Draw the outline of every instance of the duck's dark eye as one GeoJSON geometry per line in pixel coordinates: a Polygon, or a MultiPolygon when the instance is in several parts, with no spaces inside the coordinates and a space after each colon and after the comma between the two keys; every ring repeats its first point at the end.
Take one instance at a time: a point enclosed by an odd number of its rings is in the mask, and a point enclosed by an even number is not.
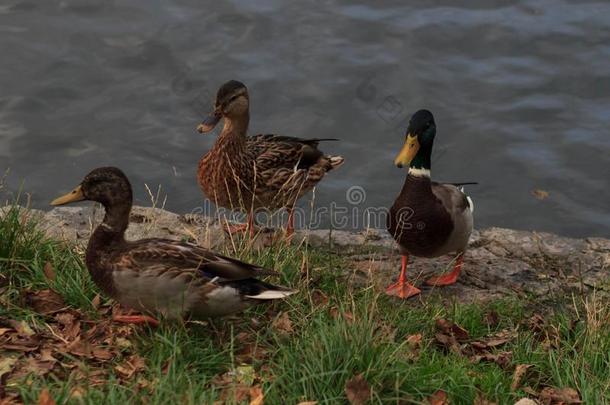
{"type": "Polygon", "coordinates": [[[229,100],[229,102],[233,102],[235,100],[240,96],[237,95],[232,96],[229,100]]]}

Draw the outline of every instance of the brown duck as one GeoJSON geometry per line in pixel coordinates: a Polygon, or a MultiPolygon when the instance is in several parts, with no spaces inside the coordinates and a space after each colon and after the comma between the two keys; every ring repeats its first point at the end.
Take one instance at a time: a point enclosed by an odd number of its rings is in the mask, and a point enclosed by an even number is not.
{"type": "Polygon", "coordinates": [[[51,204],[56,206],[78,201],[89,200],[101,203],[105,209],[105,218],[92,234],[86,250],[86,265],[95,284],[106,294],[125,306],[148,314],[144,316],[116,316],[115,320],[127,322],[155,322],[149,315],[170,318],[205,318],[225,315],[241,311],[250,305],[291,295],[293,291],[258,280],[259,276],[275,274],[275,272],[212,252],[197,245],[166,239],[157,238],[128,241],[124,238],[132,205],[132,188],[127,178],[120,169],[112,167],[102,167],[91,171],[73,191],[54,200],[51,204]]]}
{"type": "Polygon", "coordinates": [[[213,148],[200,159],[198,170],[198,181],[205,195],[217,205],[231,209],[240,209],[248,212],[248,223],[238,229],[253,229],[253,213],[260,209],[274,211],[281,208],[287,208],[290,212],[287,229],[287,234],[292,234],[294,227],[293,208],[297,200],[314,187],[330,171],[340,166],[344,160],[341,156],[326,155],[318,149],[319,142],[335,139],[304,139],[270,134],[247,136],[249,120],[249,97],[247,89],[243,83],[233,80],[222,85],[217,93],[214,110],[198,127],[199,133],[209,133],[224,117],[224,126],[213,148]]]}
{"type": "Polygon", "coordinates": [[[430,176],[432,146],[436,132],[436,126],[432,112],[425,110],[420,110],[413,115],[409,123],[405,143],[394,163],[400,168],[406,166],[409,170],[402,189],[391,208],[388,218],[388,229],[398,244],[402,255],[402,267],[398,282],[388,287],[385,293],[403,298],[407,298],[419,294],[420,290],[406,281],[406,272],[409,255],[431,258],[455,252],[457,255],[453,269],[450,273],[427,280],[428,285],[443,286],[455,283],[462,269],[463,258],[473,226],[473,213],[474,207],[471,199],[455,184],[442,184],[431,181],[430,176]]]}

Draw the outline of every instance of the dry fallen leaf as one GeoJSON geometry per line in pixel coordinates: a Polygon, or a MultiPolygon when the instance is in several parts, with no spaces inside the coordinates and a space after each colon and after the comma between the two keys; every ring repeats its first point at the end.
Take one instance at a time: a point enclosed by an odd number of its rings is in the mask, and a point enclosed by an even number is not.
{"type": "Polygon", "coordinates": [[[324,306],[328,304],[329,303],[329,299],[327,295],[323,292],[320,290],[316,289],[311,292],[311,299],[314,305],[319,306],[324,306]]]}
{"type": "Polygon", "coordinates": [[[136,354],[135,354],[127,358],[125,362],[119,365],[116,365],[114,369],[123,379],[127,380],[132,379],[133,375],[145,368],[145,359],[136,354]]]}
{"type": "Polygon", "coordinates": [[[293,333],[294,331],[293,325],[287,312],[284,312],[278,316],[273,322],[272,326],[282,335],[288,335],[293,333]]]}
{"type": "Polygon", "coordinates": [[[540,395],[534,389],[529,386],[526,386],[521,389],[521,390],[526,393],[532,396],[537,398],[540,395]]]}
{"type": "Polygon", "coordinates": [[[258,343],[254,342],[252,343],[245,343],[241,348],[236,354],[235,357],[238,362],[243,364],[247,364],[265,359],[269,355],[269,351],[258,343]]]}
{"type": "Polygon", "coordinates": [[[486,324],[490,327],[493,328],[499,325],[499,314],[494,310],[489,310],[491,311],[487,312],[484,319],[486,324]]]}
{"type": "Polygon", "coordinates": [[[461,348],[454,335],[448,335],[441,333],[436,333],[435,336],[435,340],[438,345],[447,350],[459,354],[463,353],[462,352],[461,348]]]}
{"type": "Polygon", "coordinates": [[[362,405],[366,404],[369,400],[371,395],[371,390],[368,383],[364,378],[363,374],[359,374],[347,381],[344,389],[348,400],[351,405],[362,405]]]}
{"type": "Polygon", "coordinates": [[[449,405],[450,402],[449,402],[447,394],[442,390],[438,390],[428,398],[428,403],[431,405],[449,405]]]}
{"type": "Polygon", "coordinates": [[[405,358],[409,360],[415,360],[419,358],[420,353],[421,343],[423,338],[421,334],[415,334],[407,337],[406,340],[407,350],[405,354],[405,358]]]}
{"type": "Polygon", "coordinates": [[[484,397],[479,393],[477,393],[477,395],[474,400],[473,405],[497,405],[497,403],[489,400],[484,397]]]}
{"type": "Polygon", "coordinates": [[[56,277],[53,267],[50,262],[46,262],[43,268],[43,272],[44,272],[46,278],[51,281],[55,281],[56,277]]]}
{"type": "Polygon", "coordinates": [[[94,347],[91,352],[92,356],[96,359],[102,361],[107,361],[113,359],[116,355],[116,353],[106,348],[100,347],[94,347]]]}
{"type": "Polygon", "coordinates": [[[55,405],[55,401],[52,398],[48,390],[46,388],[41,391],[41,392],[38,399],[38,405],[55,405]]]}
{"type": "Polygon", "coordinates": [[[539,398],[543,404],[548,405],[563,405],[578,404],[582,403],[582,402],[578,393],[575,389],[569,388],[560,388],[546,387],[539,393],[539,398]]]}
{"type": "Polygon", "coordinates": [[[50,289],[44,289],[46,290],[32,291],[27,291],[25,294],[25,303],[36,312],[45,315],[59,311],[65,308],[66,306],[62,296],[50,289]]]}
{"type": "Polygon", "coordinates": [[[511,387],[511,391],[515,391],[520,386],[523,379],[527,371],[532,365],[526,364],[518,364],[515,369],[512,380],[511,387]]]}
{"type": "Polygon", "coordinates": [[[18,359],[16,356],[14,357],[5,356],[3,353],[3,357],[0,360],[0,378],[5,374],[10,373],[18,359]]]}
{"type": "Polygon", "coordinates": [[[482,339],[471,342],[468,347],[468,351],[476,353],[487,352],[492,349],[496,348],[505,344],[516,337],[516,333],[512,331],[507,330],[503,330],[493,335],[482,338],[482,339]]]}
{"type": "Polygon", "coordinates": [[[8,322],[11,327],[17,332],[17,334],[23,337],[31,337],[35,335],[35,333],[33,329],[29,326],[27,322],[23,320],[19,321],[15,320],[9,320],[8,322]]]}
{"type": "Polygon", "coordinates": [[[245,401],[249,398],[250,392],[250,387],[239,385],[229,386],[222,390],[220,396],[220,404],[233,403],[241,403],[245,401]]]}
{"type": "Polygon", "coordinates": [[[531,193],[535,198],[539,200],[543,200],[549,197],[549,192],[544,190],[539,189],[535,189],[531,191],[531,193]]]}
{"type": "Polygon", "coordinates": [[[86,393],[86,390],[80,387],[76,386],[70,391],[69,398],[76,401],[82,401],[82,399],[86,393]]]}
{"type": "Polygon", "coordinates": [[[251,366],[246,365],[244,366],[240,366],[235,369],[235,376],[237,383],[242,384],[249,386],[253,385],[253,384],[257,377],[255,369],[251,366]]]}
{"type": "Polygon", "coordinates": [[[513,404],[516,405],[537,405],[539,404],[535,401],[531,399],[527,398],[523,398],[513,404]]]}
{"type": "Polygon", "coordinates": [[[492,362],[497,364],[503,368],[507,368],[510,364],[512,357],[512,351],[502,351],[504,352],[493,353],[495,354],[489,353],[485,353],[480,355],[476,355],[471,357],[471,362],[476,363],[483,361],[492,362]]]}
{"type": "Polygon", "coordinates": [[[250,388],[249,392],[250,400],[250,405],[263,405],[264,403],[264,395],[261,387],[259,386],[255,386],[250,388]]]}
{"type": "Polygon", "coordinates": [[[455,336],[456,340],[460,342],[464,341],[469,339],[469,333],[465,329],[458,325],[450,321],[441,318],[436,320],[435,326],[439,332],[447,335],[451,335],[455,336]]]}
{"type": "Polygon", "coordinates": [[[332,306],[334,307],[331,307],[329,312],[333,319],[337,319],[341,318],[348,322],[349,323],[353,323],[354,319],[354,316],[352,312],[346,311],[341,311],[336,307],[332,306]]]}
{"type": "Polygon", "coordinates": [[[419,349],[421,346],[422,338],[422,334],[415,334],[407,337],[406,342],[410,349],[415,350],[419,349]]]}
{"type": "Polygon", "coordinates": [[[544,333],[545,329],[545,326],[546,322],[543,316],[539,314],[533,314],[527,321],[527,327],[535,333],[540,334],[540,333],[544,333]]]}
{"type": "Polygon", "coordinates": [[[47,374],[52,371],[55,366],[59,361],[52,356],[52,349],[48,348],[42,348],[39,354],[32,357],[28,357],[23,365],[22,370],[21,368],[20,373],[24,374],[35,374],[39,376],[43,376],[47,374]]]}
{"type": "Polygon", "coordinates": [[[296,405],[316,405],[319,403],[316,401],[302,401],[304,402],[300,402],[296,405]]]}
{"type": "Polygon", "coordinates": [[[91,303],[91,304],[94,309],[98,309],[100,306],[101,302],[101,298],[100,294],[97,294],[93,299],[91,303]]]}
{"type": "Polygon", "coordinates": [[[55,315],[55,319],[61,326],[61,334],[64,340],[71,342],[80,336],[81,330],[81,325],[75,314],[70,312],[60,312],[55,315]]]}
{"type": "Polygon", "coordinates": [[[39,345],[38,345],[37,341],[29,340],[22,341],[18,341],[13,343],[6,343],[2,344],[1,349],[22,352],[32,352],[38,349],[39,345]]]}

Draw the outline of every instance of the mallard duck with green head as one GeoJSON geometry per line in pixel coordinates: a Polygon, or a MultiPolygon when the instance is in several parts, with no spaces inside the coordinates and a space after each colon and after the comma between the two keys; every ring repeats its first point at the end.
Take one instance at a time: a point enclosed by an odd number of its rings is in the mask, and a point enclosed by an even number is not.
{"type": "Polygon", "coordinates": [[[419,110],[412,117],[409,124],[404,145],[394,162],[398,168],[407,167],[408,171],[403,187],[390,210],[388,218],[388,230],[398,244],[402,257],[402,266],[398,281],[387,288],[386,294],[407,298],[419,294],[420,290],[408,282],[406,275],[409,256],[415,256],[431,258],[456,252],[455,263],[452,272],[429,279],[425,283],[435,286],[446,286],[456,282],[462,269],[463,259],[473,227],[473,201],[457,185],[439,183],[431,181],[431,158],[433,143],[436,133],[436,125],[432,113],[427,110],[419,110]]]}
{"type": "Polygon", "coordinates": [[[317,148],[321,141],[337,140],[317,138],[306,139],[272,134],[264,134],[252,136],[247,135],[250,117],[249,112],[249,95],[246,86],[239,81],[231,80],[220,87],[217,93],[213,112],[197,127],[200,133],[210,133],[220,121],[224,119],[223,128],[214,145],[200,160],[198,168],[198,181],[203,192],[214,203],[225,208],[242,210],[248,212],[248,222],[245,226],[234,228],[233,231],[248,229],[253,232],[253,214],[262,209],[272,212],[282,208],[288,209],[289,215],[287,233],[292,234],[294,227],[293,207],[298,199],[311,190],[324,178],[327,173],[339,167],[345,161],[341,156],[325,154],[317,148]]]}
{"type": "Polygon", "coordinates": [[[127,241],[125,235],[132,206],[132,188],[125,174],[116,167],[102,167],[91,171],[73,191],[54,200],[51,204],[57,206],[84,200],[95,201],[103,205],[105,212],[103,222],[97,226],[89,240],[86,252],[85,262],[92,279],[101,290],[124,306],[141,312],[146,315],[121,315],[114,318],[119,321],[138,323],[155,321],[151,316],[159,316],[172,319],[217,317],[238,312],[251,305],[287,297],[295,292],[283,287],[279,287],[257,279],[262,276],[277,274],[273,271],[218,254],[193,244],[167,239],[156,238],[127,241]]]}

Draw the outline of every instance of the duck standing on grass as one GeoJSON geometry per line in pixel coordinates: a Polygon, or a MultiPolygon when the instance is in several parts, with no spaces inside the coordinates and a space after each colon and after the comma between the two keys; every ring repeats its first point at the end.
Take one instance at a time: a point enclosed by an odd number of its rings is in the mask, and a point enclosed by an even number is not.
{"type": "Polygon", "coordinates": [[[158,323],[151,315],[160,315],[170,319],[215,317],[238,312],[253,304],[289,296],[293,291],[266,283],[255,278],[276,273],[251,264],[217,254],[199,246],[172,240],[155,238],[126,242],[124,235],[128,225],[132,202],[132,188],[127,178],[120,169],[112,167],[102,167],[94,170],[87,175],[78,187],[69,193],[54,200],[51,204],[55,206],[85,200],[100,202],[105,208],[105,218],[91,235],[86,252],[86,265],[95,284],[105,293],[123,305],[149,315],[117,315],[114,320],[135,323],[158,323]]]}
{"type": "Polygon", "coordinates": [[[473,213],[474,207],[471,199],[467,196],[455,184],[443,184],[432,182],[430,176],[431,156],[436,127],[432,112],[425,110],[419,110],[412,117],[409,123],[405,143],[394,163],[400,168],[407,166],[409,170],[402,189],[391,208],[388,218],[388,229],[398,244],[402,255],[402,267],[398,281],[387,288],[386,293],[405,299],[418,294],[420,290],[405,280],[409,255],[431,258],[454,252],[458,252],[452,272],[430,279],[425,283],[435,286],[445,286],[455,283],[462,269],[463,258],[473,227],[473,213]]]}
{"type": "Polygon", "coordinates": [[[305,139],[270,134],[251,136],[247,136],[249,120],[249,98],[246,86],[240,82],[232,80],[221,86],[217,93],[214,110],[198,127],[199,133],[207,133],[213,130],[220,120],[224,117],[224,126],[213,148],[200,159],[198,170],[198,181],[205,195],[217,205],[231,209],[240,209],[248,212],[247,224],[231,229],[231,232],[249,230],[253,236],[254,226],[253,213],[260,209],[276,210],[286,207],[289,211],[287,235],[292,235],[294,228],[293,208],[297,200],[312,189],[328,172],[340,166],[345,160],[340,156],[326,155],[318,149],[319,142],[334,140],[317,138],[305,139]]]}

